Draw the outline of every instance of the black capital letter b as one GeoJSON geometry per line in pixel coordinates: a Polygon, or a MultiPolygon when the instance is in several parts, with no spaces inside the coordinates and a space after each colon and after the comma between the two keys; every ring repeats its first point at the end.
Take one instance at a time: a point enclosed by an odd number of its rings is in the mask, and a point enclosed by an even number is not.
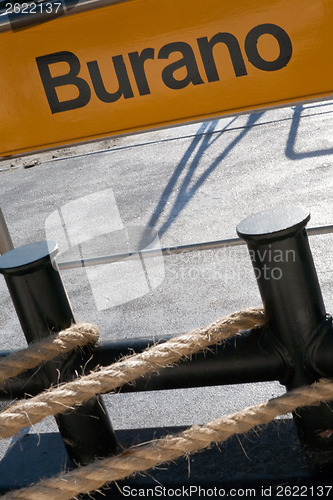
{"type": "Polygon", "coordinates": [[[91,95],[91,91],[88,83],[82,78],[77,76],[80,70],[80,62],[76,55],[68,51],[63,51],[50,54],[36,58],[36,61],[45,92],[52,114],[84,107],[89,102],[91,95]],[[72,85],[76,86],[79,92],[79,96],[73,99],[60,102],[55,88],[67,85],[72,85]],[[67,74],[51,77],[50,65],[59,62],[66,62],[69,66],[69,70],[67,74]]]}

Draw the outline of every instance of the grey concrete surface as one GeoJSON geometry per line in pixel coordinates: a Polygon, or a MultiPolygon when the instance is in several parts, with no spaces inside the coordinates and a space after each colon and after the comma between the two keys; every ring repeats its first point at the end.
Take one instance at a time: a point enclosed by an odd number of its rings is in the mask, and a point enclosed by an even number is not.
{"type": "MultiPolygon", "coordinates": [[[[64,151],[0,162],[0,204],[8,223],[15,246],[45,239],[47,218],[69,202],[82,198],[82,214],[89,195],[107,190],[113,193],[118,212],[115,217],[126,226],[151,226],[156,229],[163,246],[234,237],[236,224],[248,215],[276,205],[301,204],[309,208],[312,216],[309,226],[332,224],[333,142],[331,131],[333,112],[333,103],[327,101],[322,103],[286,108],[143,134],[70,149],[64,157],[64,151]]],[[[230,249],[164,257],[165,276],[158,286],[139,298],[99,311],[95,303],[93,287],[84,269],[63,271],[62,275],[77,319],[95,322],[100,328],[103,339],[174,334],[205,325],[227,313],[261,303],[246,246],[230,249]]],[[[200,423],[284,392],[277,382],[154,393],[108,395],[107,404],[114,427],[118,429],[200,423]]],[[[333,311],[332,279],[333,275],[332,234],[310,238],[311,245],[327,309],[333,311]]],[[[12,349],[24,346],[25,342],[2,278],[0,284],[1,349],[12,349]]],[[[85,232],[93,234],[96,222],[85,214],[85,232]]],[[[36,432],[54,429],[53,421],[49,419],[36,427],[36,432]]],[[[110,216],[108,209],[99,213],[101,224],[107,224],[110,216]]],[[[92,248],[105,255],[110,249],[103,243],[92,248]]],[[[75,218],[82,223],[79,205],[75,205],[75,218]]],[[[124,276],[130,288],[136,284],[124,276]]],[[[107,293],[113,293],[110,281],[107,293]]]]}

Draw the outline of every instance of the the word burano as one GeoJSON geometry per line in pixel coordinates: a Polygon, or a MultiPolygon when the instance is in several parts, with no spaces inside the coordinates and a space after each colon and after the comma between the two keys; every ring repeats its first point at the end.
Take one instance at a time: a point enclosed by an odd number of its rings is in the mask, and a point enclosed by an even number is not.
{"type": "MultiPolygon", "coordinates": [[[[36,62],[45,93],[52,113],[58,113],[84,107],[90,102],[92,88],[100,102],[111,104],[122,98],[131,100],[135,95],[144,96],[151,94],[149,74],[154,74],[154,60],[168,60],[172,54],[181,55],[180,59],[165,66],[161,71],[160,80],[167,88],[177,91],[185,88],[190,85],[198,86],[220,81],[221,68],[217,67],[216,60],[214,56],[214,48],[219,44],[223,44],[227,47],[232,64],[233,70],[236,78],[247,77],[247,69],[240,45],[236,36],[228,32],[218,32],[212,38],[202,37],[196,39],[196,43],[204,70],[205,75],[200,73],[195,53],[191,45],[183,41],[177,41],[164,45],[158,50],[152,47],[145,48],[141,51],[128,52],[127,56],[110,54],[117,83],[104,81],[98,61],[94,60],[86,62],[91,81],[89,82],[79,75],[83,62],[77,55],[69,51],[61,51],[37,57],[36,62]],[[74,98],[60,101],[56,89],[67,85],[75,86],[79,94],[74,98]],[[54,63],[64,62],[68,64],[70,70],[64,74],[52,76],[50,68],[54,63]],[[131,83],[128,71],[132,72],[137,89],[131,83]],[[181,78],[174,73],[183,68],[185,76],[181,78]],[[110,92],[106,89],[114,86],[117,90],[110,92]]],[[[277,71],[285,67],[291,59],[292,53],[292,45],[291,40],[286,31],[277,25],[268,23],[256,26],[249,31],[245,39],[244,50],[248,60],[257,70],[268,72],[277,71]],[[279,56],[274,60],[267,60],[263,58],[258,49],[258,39],[264,35],[271,35],[279,45],[279,56]]]]}

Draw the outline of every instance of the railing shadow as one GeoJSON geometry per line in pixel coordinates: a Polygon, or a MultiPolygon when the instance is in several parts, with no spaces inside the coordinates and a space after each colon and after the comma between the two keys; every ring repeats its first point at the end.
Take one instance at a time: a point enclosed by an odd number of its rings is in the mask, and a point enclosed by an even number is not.
{"type": "MultiPolygon", "coordinates": [[[[227,156],[239,143],[257,123],[265,112],[249,114],[246,124],[239,129],[239,133],[205,169],[198,178],[194,179],[198,173],[198,169],[202,167],[200,160],[214,143],[224,134],[238,118],[234,116],[223,129],[219,131],[215,130],[219,121],[206,122],[201,124],[197,132],[171,176],[165,187],[147,225],[156,228],[160,236],[164,234],[208,178],[227,156]],[[166,220],[158,227],[159,222],[168,205],[178,183],[180,187],[169,211],[166,220]],[[183,178],[180,182],[181,175],[183,178]]],[[[310,114],[305,114],[307,110],[314,108],[319,111],[309,116],[315,116],[333,113],[333,110],[321,110],[328,106],[332,106],[331,102],[319,104],[295,106],[285,152],[286,157],[292,160],[333,155],[333,148],[297,152],[296,147],[297,136],[302,118],[310,114]]]]}
{"type": "Polygon", "coordinates": [[[196,135],[187,149],[168,182],[147,225],[154,228],[159,220],[168,203],[181,174],[185,173],[185,176],[181,183],[180,189],[165,221],[158,230],[160,236],[165,233],[173,222],[187,205],[201,186],[220,164],[223,159],[228,155],[247,134],[264,113],[262,112],[249,115],[248,120],[246,125],[240,129],[239,133],[212,162],[204,171],[190,188],[190,184],[199,166],[200,160],[207,151],[223,134],[228,128],[238,117],[234,117],[220,132],[215,131],[218,121],[202,123],[196,135]]]}
{"type": "MultiPolygon", "coordinates": [[[[302,118],[310,115],[304,115],[305,111],[312,108],[319,108],[327,106],[332,106],[331,102],[318,105],[300,105],[295,107],[289,134],[287,141],[285,152],[286,157],[292,160],[297,160],[307,158],[311,158],[315,157],[333,155],[333,148],[321,149],[303,152],[298,152],[296,149],[296,145],[297,137],[299,130],[300,123],[302,118]]],[[[311,114],[310,116],[316,116],[326,114],[333,113],[333,110],[329,110],[311,114]]]]}

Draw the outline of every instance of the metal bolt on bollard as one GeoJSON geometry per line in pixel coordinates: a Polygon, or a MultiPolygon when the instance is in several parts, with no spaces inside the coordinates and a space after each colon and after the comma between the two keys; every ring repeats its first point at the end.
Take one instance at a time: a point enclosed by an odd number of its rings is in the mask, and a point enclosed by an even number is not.
{"type": "MultiPolygon", "coordinates": [[[[248,217],[237,226],[237,234],[246,241],[268,321],[269,336],[280,343],[290,357],[293,369],[285,383],[287,390],[313,383],[323,375],[317,372],[311,355],[324,338],[333,336],[331,319],[327,316],[311,252],[305,227],[310,218],[309,211],[302,207],[288,206],[264,211],[248,217]]],[[[314,461],[320,465],[333,461],[333,403],[303,408],[293,414],[301,442],[310,452],[314,461]]]]}
{"type": "MultiPolygon", "coordinates": [[[[24,333],[28,343],[47,337],[52,332],[57,332],[68,327],[75,322],[73,313],[54,257],[58,251],[57,244],[52,242],[40,242],[23,246],[4,253],[0,258],[0,271],[4,276],[24,333]]],[[[70,457],[75,462],[81,464],[89,463],[97,457],[102,457],[115,453],[118,449],[118,444],[108,416],[103,404],[100,396],[93,398],[83,405],[64,414],[55,417],[62,437],[70,457]]],[[[75,368],[84,365],[89,356],[89,349],[84,349],[79,352],[73,352],[66,356],[47,363],[40,370],[46,387],[59,382],[72,379],[75,368]]]]}

